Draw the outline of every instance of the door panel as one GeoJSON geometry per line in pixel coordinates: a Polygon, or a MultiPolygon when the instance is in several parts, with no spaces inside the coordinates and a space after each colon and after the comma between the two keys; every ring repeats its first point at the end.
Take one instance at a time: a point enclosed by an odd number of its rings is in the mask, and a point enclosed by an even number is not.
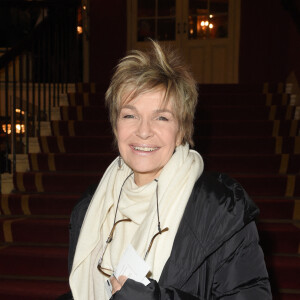
{"type": "Polygon", "coordinates": [[[225,70],[227,70],[227,60],[228,54],[227,47],[223,45],[219,45],[212,47],[211,51],[212,55],[212,60],[211,58],[212,66],[211,68],[212,70],[213,77],[208,81],[214,83],[219,83],[226,82],[228,78],[226,78],[228,74],[225,73],[229,72],[225,70]]]}
{"type": "Polygon", "coordinates": [[[207,68],[206,64],[209,60],[209,54],[207,50],[207,47],[203,46],[204,47],[189,47],[188,51],[188,55],[189,59],[188,61],[190,65],[192,68],[192,70],[194,77],[198,79],[198,82],[205,82],[206,78],[205,77],[209,75],[204,72],[207,68]],[[191,61],[194,62],[194,65],[191,65],[191,61]]]}

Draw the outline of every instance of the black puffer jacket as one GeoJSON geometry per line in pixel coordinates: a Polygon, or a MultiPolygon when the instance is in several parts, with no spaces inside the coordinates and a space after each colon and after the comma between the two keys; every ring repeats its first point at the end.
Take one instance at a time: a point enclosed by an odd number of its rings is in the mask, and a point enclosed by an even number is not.
{"type": "MultiPolygon", "coordinates": [[[[267,271],[265,265],[263,253],[258,243],[258,235],[254,220],[259,211],[242,187],[234,180],[223,174],[210,174],[204,173],[195,184],[176,235],[170,257],[166,263],[158,283],[152,280],[150,284],[146,287],[132,280],[128,279],[120,291],[113,295],[112,300],[187,300],[191,299],[258,300],[265,300],[272,299],[267,271]]],[[[80,229],[85,213],[94,191],[90,190],[82,199],[75,208],[71,216],[69,268],[71,268],[80,229]]]]}

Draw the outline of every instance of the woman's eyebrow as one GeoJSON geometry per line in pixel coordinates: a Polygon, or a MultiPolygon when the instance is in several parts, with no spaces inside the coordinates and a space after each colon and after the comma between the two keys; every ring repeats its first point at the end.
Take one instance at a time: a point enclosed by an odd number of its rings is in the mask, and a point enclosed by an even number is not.
{"type": "MultiPolygon", "coordinates": [[[[153,111],[154,114],[165,113],[170,113],[171,115],[175,115],[174,114],[171,110],[167,109],[157,109],[153,111]]],[[[128,109],[132,110],[137,111],[137,108],[135,106],[128,104],[125,105],[121,107],[121,111],[123,109],[128,109]]]]}
{"type": "Polygon", "coordinates": [[[167,109],[159,109],[155,110],[155,113],[167,113],[165,112],[169,113],[173,115],[173,112],[171,110],[167,109]]]}
{"type": "Polygon", "coordinates": [[[121,110],[124,109],[129,109],[137,111],[135,110],[137,110],[134,106],[127,104],[123,106],[122,105],[121,110]]]}

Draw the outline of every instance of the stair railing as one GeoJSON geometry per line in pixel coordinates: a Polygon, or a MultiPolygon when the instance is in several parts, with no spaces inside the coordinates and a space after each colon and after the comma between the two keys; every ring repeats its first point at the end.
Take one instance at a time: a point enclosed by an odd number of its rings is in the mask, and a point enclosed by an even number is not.
{"type": "Polygon", "coordinates": [[[82,81],[81,48],[80,35],[77,34],[78,16],[78,10],[81,1],[60,0],[42,1],[25,1],[12,0],[2,2],[8,5],[32,5],[40,9],[39,24],[21,41],[5,52],[0,58],[0,116],[1,126],[0,130],[1,172],[16,172],[16,153],[28,153],[29,147],[29,137],[41,135],[41,121],[51,121],[51,109],[59,105],[60,93],[66,93],[69,89],[69,84],[82,81]]]}

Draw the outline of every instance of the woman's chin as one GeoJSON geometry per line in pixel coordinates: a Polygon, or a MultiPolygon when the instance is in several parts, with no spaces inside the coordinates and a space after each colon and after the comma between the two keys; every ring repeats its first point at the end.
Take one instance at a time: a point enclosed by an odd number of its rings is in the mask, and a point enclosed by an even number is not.
{"type": "Polygon", "coordinates": [[[135,183],[138,185],[142,185],[146,184],[150,182],[158,177],[160,173],[162,168],[158,169],[152,169],[140,168],[138,169],[133,169],[134,173],[135,183]]]}

